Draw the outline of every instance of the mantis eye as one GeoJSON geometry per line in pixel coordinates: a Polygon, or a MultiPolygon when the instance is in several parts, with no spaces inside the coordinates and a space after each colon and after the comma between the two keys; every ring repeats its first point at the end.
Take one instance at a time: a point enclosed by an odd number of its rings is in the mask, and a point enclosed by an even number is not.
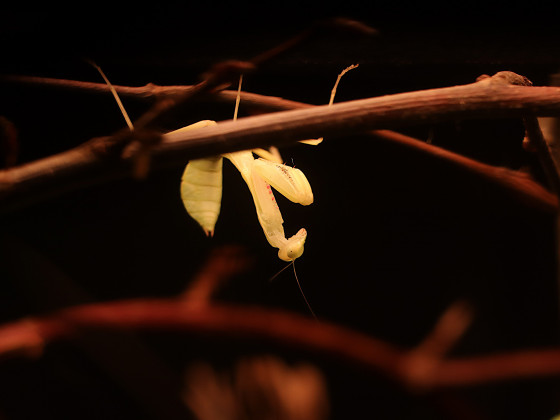
{"type": "Polygon", "coordinates": [[[298,233],[290,238],[285,245],[279,248],[278,254],[279,258],[285,261],[292,261],[298,258],[303,254],[304,248],[304,244],[306,239],[307,233],[305,229],[301,229],[298,233]]]}
{"type": "Polygon", "coordinates": [[[279,249],[278,255],[280,259],[284,260],[285,261],[292,261],[298,258],[303,254],[304,249],[303,242],[302,244],[294,246],[287,246],[279,249]]]}

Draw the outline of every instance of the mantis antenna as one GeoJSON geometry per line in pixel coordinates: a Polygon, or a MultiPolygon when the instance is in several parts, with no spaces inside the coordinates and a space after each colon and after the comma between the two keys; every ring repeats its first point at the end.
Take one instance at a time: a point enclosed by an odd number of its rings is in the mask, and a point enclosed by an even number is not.
{"type": "Polygon", "coordinates": [[[310,312],[315,319],[318,320],[318,319],[316,315],[306,297],[304,293],[295,268],[295,259],[291,261],[291,262],[281,269],[273,276],[269,279],[269,282],[271,282],[283,272],[291,266],[293,266],[294,275],[299,289],[302,296],[310,312]]]}
{"type": "Polygon", "coordinates": [[[304,293],[297,275],[295,267],[295,260],[296,259],[292,260],[291,264],[293,267],[294,274],[298,287],[307,306],[312,315],[315,319],[315,320],[319,320],[318,319],[307,299],[304,293]]]}

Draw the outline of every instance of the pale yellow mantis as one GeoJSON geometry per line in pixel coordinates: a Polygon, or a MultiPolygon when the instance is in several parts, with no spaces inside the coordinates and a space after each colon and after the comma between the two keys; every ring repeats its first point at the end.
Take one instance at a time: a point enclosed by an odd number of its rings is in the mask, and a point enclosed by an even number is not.
{"type": "MultiPolygon", "coordinates": [[[[255,149],[254,152],[269,159],[254,159],[252,150],[225,154],[221,156],[192,160],[188,163],[182,176],[181,189],[181,196],[187,212],[201,225],[206,234],[212,236],[221,207],[222,185],[222,171],[223,157],[229,159],[239,171],[247,184],[252,195],[260,224],[269,243],[279,249],[278,256],[284,261],[292,261],[302,255],[307,232],[302,228],[288,240],[285,236],[282,217],[271,189],[271,185],[293,202],[308,205],[313,202],[313,196],[309,182],[303,173],[298,169],[282,164],[279,154],[271,153],[261,149],[255,149]]],[[[131,131],[134,127],[116,91],[99,66],[91,62],[101,75],[109,87],[131,131]]],[[[216,125],[216,121],[204,120],[162,135],[164,140],[185,131],[216,125]]],[[[240,80],[234,116],[236,120],[239,105],[242,77],[240,80]]]]}
{"type": "MultiPolygon", "coordinates": [[[[186,165],[181,182],[181,196],[185,207],[190,216],[199,223],[208,236],[213,235],[216,222],[220,212],[222,192],[222,174],[223,156],[231,161],[241,174],[252,195],[259,222],[270,245],[278,249],[278,257],[285,261],[293,261],[303,254],[307,231],[303,228],[290,238],[285,237],[282,217],[274,196],[271,186],[291,201],[307,206],[313,202],[313,195],[310,184],[301,170],[282,164],[279,154],[260,149],[253,149],[200,159],[192,160],[186,165]],[[266,158],[254,159],[253,152],[266,158]]],[[[204,120],[162,135],[164,138],[171,139],[182,132],[216,125],[216,121],[204,120]]],[[[115,90],[103,72],[96,64],[92,63],[101,74],[113,94],[131,131],[133,126],[115,90]]],[[[331,93],[329,105],[333,103],[334,98],[339,81],[344,74],[358,65],[352,65],[339,74],[331,93]]],[[[242,77],[240,79],[234,115],[236,121],[239,106],[242,77]]],[[[323,138],[300,141],[303,143],[315,145],[321,142],[323,138]]]]}
{"type": "MultiPolygon", "coordinates": [[[[302,255],[307,234],[306,230],[302,228],[292,237],[286,238],[283,226],[283,220],[272,191],[271,186],[291,201],[307,206],[313,202],[313,195],[310,184],[301,170],[280,163],[277,155],[257,149],[224,154],[222,156],[193,160],[188,163],[182,176],[181,194],[186,210],[201,226],[207,235],[212,236],[221,206],[223,157],[231,161],[241,174],[251,192],[260,224],[270,245],[279,249],[278,254],[279,258],[285,261],[292,261],[302,255]],[[267,159],[254,159],[253,152],[259,155],[266,155],[267,159]]],[[[178,132],[214,125],[213,121],[202,121],[167,134],[170,139],[178,132]]],[[[241,84],[240,80],[234,118],[236,120],[239,101],[241,84]]]]}
{"type": "MultiPolygon", "coordinates": [[[[252,195],[260,224],[270,245],[279,249],[278,255],[281,260],[293,262],[303,254],[307,232],[303,227],[289,239],[285,237],[282,217],[272,191],[271,186],[291,201],[307,206],[313,202],[313,195],[310,184],[301,170],[282,164],[279,154],[272,147],[270,152],[260,149],[241,151],[208,158],[192,160],[186,165],[181,182],[181,196],[185,207],[190,216],[198,222],[208,236],[213,236],[215,225],[221,209],[222,187],[222,174],[223,156],[231,161],[241,174],[252,195]],[[254,159],[253,152],[266,158],[254,159]]],[[[218,124],[214,121],[204,120],[162,135],[171,141],[175,135],[188,130],[199,129],[218,124]]],[[[100,68],[92,63],[101,74],[113,94],[130,129],[133,130],[133,126],[115,90],[100,68]]],[[[358,65],[352,65],[339,74],[331,93],[329,105],[332,105],[338,84],[342,76],[358,65]]],[[[242,76],[239,85],[234,115],[236,121],[240,98],[242,76]]],[[[300,290],[311,313],[315,315],[303,293],[294,267],[294,272],[300,290]]],[[[318,145],[323,138],[300,141],[305,144],[318,145]]]]}
{"type": "MultiPolygon", "coordinates": [[[[252,194],[259,222],[270,245],[279,249],[278,254],[279,258],[285,261],[293,261],[302,255],[307,234],[304,227],[288,240],[285,236],[282,217],[272,191],[271,186],[291,201],[307,206],[313,202],[313,194],[309,183],[303,172],[298,169],[282,164],[279,156],[259,149],[251,151],[242,151],[223,155],[238,169],[252,194]],[[254,159],[253,152],[261,156],[265,155],[266,159],[254,159]]],[[[212,236],[220,212],[222,189],[222,168],[223,160],[221,156],[189,161],[184,171],[181,184],[181,194],[186,210],[201,226],[207,235],[212,236]]],[[[167,134],[172,138],[174,134],[187,130],[205,127],[216,124],[214,121],[205,120],[167,134]]],[[[358,66],[350,66],[339,75],[331,94],[329,105],[333,103],[337,86],[343,74],[358,66]]],[[[234,118],[236,119],[240,99],[241,79],[240,80],[234,118]]],[[[303,140],[303,143],[315,145],[321,142],[321,139],[303,140]]]]}

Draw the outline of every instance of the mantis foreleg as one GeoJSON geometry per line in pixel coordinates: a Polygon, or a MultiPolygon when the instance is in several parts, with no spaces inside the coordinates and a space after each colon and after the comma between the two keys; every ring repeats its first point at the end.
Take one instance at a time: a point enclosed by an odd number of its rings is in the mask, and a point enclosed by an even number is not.
{"type": "MultiPolygon", "coordinates": [[[[255,168],[258,164],[259,160],[255,160],[251,151],[244,151],[223,155],[227,158],[236,166],[249,188],[253,198],[259,222],[267,239],[271,246],[279,249],[278,255],[282,260],[291,261],[302,255],[304,244],[307,234],[306,230],[302,229],[295,235],[288,239],[286,239],[283,227],[283,220],[270,185],[260,173],[264,173],[275,182],[284,186],[290,185],[285,179],[287,175],[280,175],[276,172],[278,168],[269,168],[265,163],[264,170],[255,168]]],[[[271,163],[271,165],[279,165],[277,164],[271,163]]],[[[303,174],[305,181],[309,185],[303,174]]],[[[296,168],[289,168],[292,170],[296,168]]]]}
{"type": "Polygon", "coordinates": [[[301,170],[282,164],[268,161],[263,159],[256,159],[253,164],[253,170],[259,174],[263,178],[279,192],[291,201],[303,205],[310,205],[313,201],[313,194],[309,183],[306,177],[301,170]]]}

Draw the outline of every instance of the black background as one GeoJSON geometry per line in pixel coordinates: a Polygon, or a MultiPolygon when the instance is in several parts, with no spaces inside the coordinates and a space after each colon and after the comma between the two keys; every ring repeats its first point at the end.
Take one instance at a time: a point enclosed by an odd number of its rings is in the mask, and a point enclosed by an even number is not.
{"type": "MultiPolygon", "coordinates": [[[[555,281],[553,216],[526,205],[465,172],[398,146],[361,136],[328,139],[316,148],[299,144],[281,149],[284,159],[306,172],[316,198],[312,207],[299,207],[278,196],[288,236],[305,226],[309,233],[304,256],[295,262],[301,282],[318,317],[354,328],[405,347],[412,347],[422,339],[446,307],[458,299],[467,299],[477,309],[474,323],[454,350],[452,355],[472,355],[557,344],[557,295],[555,281]]],[[[549,75],[559,70],[558,8],[518,2],[488,3],[467,2],[457,6],[415,2],[346,2],[338,4],[289,3],[246,5],[207,2],[175,6],[164,4],[118,6],[108,3],[3,8],[1,12],[2,72],[100,82],[99,75],[84,59],[97,61],[115,85],[193,84],[209,66],[226,58],[249,59],[322,18],[344,16],[364,21],[381,31],[375,39],[328,32],[269,62],[245,80],[244,90],[317,104],[326,103],[337,74],[351,63],[361,64],[341,81],[336,101],[469,83],[481,74],[509,70],[525,75],[537,85],[547,85],[549,75]]],[[[222,210],[214,239],[208,240],[184,211],[177,191],[183,167],[161,169],[142,182],[125,179],[96,185],[2,215],[0,254],[0,314],[5,322],[84,302],[147,296],[171,296],[181,292],[211,249],[222,244],[242,244],[257,262],[250,273],[235,278],[220,292],[219,299],[282,308],[308,315],[292,275],[288,270],[273,282],[266,281],[283,266],[259,228],[250,195],[235,168],[225,163],[222,210]]],[[[205,358],[225,367],[242,355],[268,353],[275,348],[263,343],[233,342],[216,338],[154,333],[124,340],[121,336],[100,338],[107,351],[97,354],[86,342],[49,345],[42,359],[7,361],[0,363],[0,414],[8,418],[181,418],[176,393],[180,390],[183,370],[190,360],[205,358]],[[124,359],[131,363],[120,370],[157,397],[170,400],[169,413],[152,414],[146,401],[120,380],[111,365],[124,359]],[[137,368],[146,350],[163,365],[170,384],[150,383],[150,367],[137,368]]],[[[558,412],[558,383],[553,381],[524,381],[467,389],[443,395],[414,395],[374,374],[367,374],[332,360],[281,349],[290,360],[307,359],[321,366],[330,382],[332,418],[456,418],[470,410],[492,419],[548,419],[558,412]]],[[[71,148],[90,138],[115,132],[125,124],[111,97],[2,85],[0,112],[18,126],[22,163],[71,148]]],[[[436,126],[402,127],[401,131],[467,155],[495,165],[530,169],[540,178],[534,157],[522,151],[522,122],[515,120],[450,121],[436,126]]],[[[232,109],[198,107],[175,123],[185,125],[201,119],[231,119],[232,109]]],[[[128,99],[124,104],[135,119],[148,105],[128,99]]]]}

